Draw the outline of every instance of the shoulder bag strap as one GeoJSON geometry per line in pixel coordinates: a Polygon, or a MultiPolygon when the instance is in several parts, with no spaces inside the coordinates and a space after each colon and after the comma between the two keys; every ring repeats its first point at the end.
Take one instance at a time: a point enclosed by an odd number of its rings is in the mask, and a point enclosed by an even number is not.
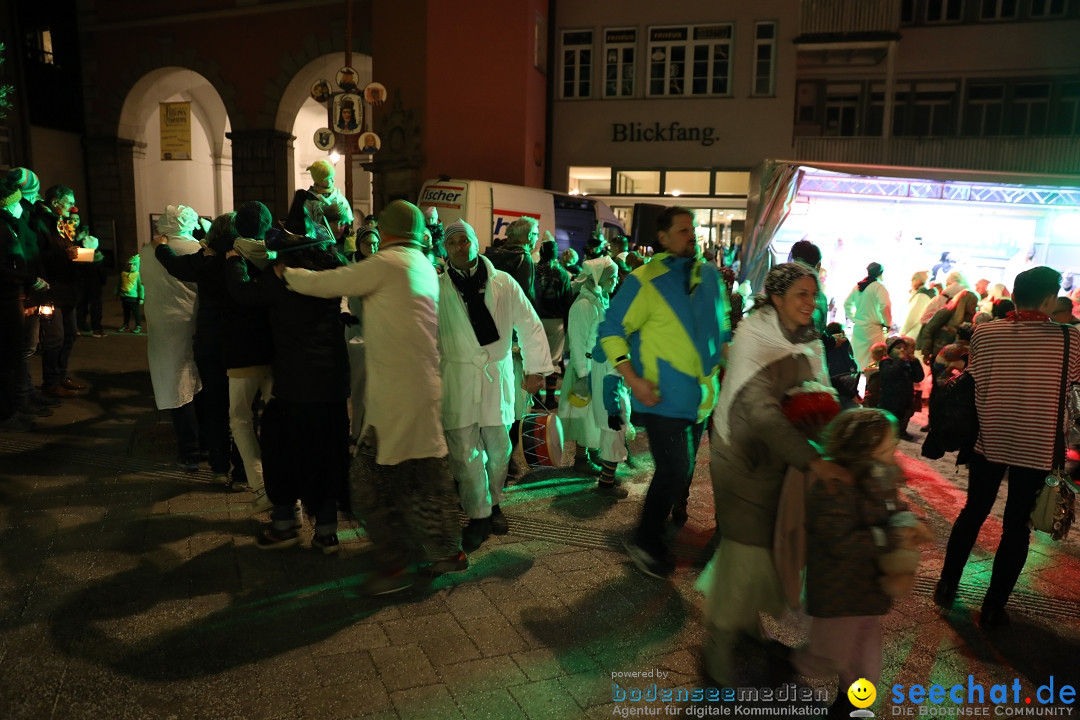
{"type": "Polygon", "coordinates": [[[1066,399],[1069,362],[1070,358],[1070,325],[1061,325],[1064,340],[1061,385],[1061,389],[1055,429],[1055,441],[1053,461],[1053,469],[1063,469],[1065,465],[1064,411],[1066,399]]]}

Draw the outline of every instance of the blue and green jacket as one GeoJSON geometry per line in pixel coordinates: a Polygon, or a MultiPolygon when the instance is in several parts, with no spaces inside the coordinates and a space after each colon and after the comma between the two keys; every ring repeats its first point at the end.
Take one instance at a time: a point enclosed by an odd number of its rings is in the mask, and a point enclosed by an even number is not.
{"type": "Polygon", "coordinates": [[[717,268],[699,258],[684,258],[661,252],[626,278],[613,298],[598,331],[599,343],[614,366],[629,361],[638,375],[656,383],[661,402],[651,408],[643,406],[634,396],[631,400],[634,411],[701,422],[711,413],[718,397],[719,385],[717,377],[723,345],[731,340],[730,313],[726,292],[722,291],[717,268]]]}

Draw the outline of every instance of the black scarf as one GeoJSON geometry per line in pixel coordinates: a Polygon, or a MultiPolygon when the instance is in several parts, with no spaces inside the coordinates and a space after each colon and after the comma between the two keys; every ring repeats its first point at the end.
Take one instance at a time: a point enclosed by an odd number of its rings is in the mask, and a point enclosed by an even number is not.
{"type": "Polygon", "coordinates": [[[494,320],[484,301],[484,290],[488,277],[488,273],[485,263],[478,258],[475,274],[469,275],[468,271],[461,271],[451,265],[449,273],[450,278],[458,291],[462,293],[471,324],[480,345],[484,346],[498,340],[500,336],[494,320]]]}

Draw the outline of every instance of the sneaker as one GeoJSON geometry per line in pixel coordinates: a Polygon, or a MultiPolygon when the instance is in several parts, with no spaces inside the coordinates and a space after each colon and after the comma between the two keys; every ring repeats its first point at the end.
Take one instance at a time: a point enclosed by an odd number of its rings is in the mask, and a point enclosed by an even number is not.
{"type": "Polygon", "coordinates": [[[457,554],[452,556],[435,561],[429,567],[429,572],[434,575],[457,572],[463,572],[469,569],[469,562],[468,557],[463,550],[459,550],[457,554]]]}
{"type": "Polygon", "coordinates": [[[629,493],[628,490],[613,482],[609,483],[599,482],[596,488],[598,493],[605,497],[608,497],[616,499],[623,499],[627,497],[629,493]]]}
{"type": "Polygon", "coordinates": [[[135,334],[139,334],[143,331],[142,330],[141,326],[136,326],[131,332],[135,334]]]}
{"type": "Polygon", "coordinates": [[[248,504],[248,509],[251,514],[258,514],[270,510],[273,506],[273,504],[267,496],[264,489],[257,492],[256,497],[248,504]]]}
{"type": "Polygon", "coordinates": [[[37,405],[28,401],[18,409],[17,413],[37,417],[48,417],[53,415],[53,411],[52,408],[46,405],[37,405]]]}
{"type": "Polygon", "coordinates": [[[470,519],[462,534],[462,547],[467,553],[476,550],[489,537],[491,528],[489,518],[481,519],[470,519]]]}
{"type": "Polygon", "coordinates": [[[669,561],[656,558],[649,552],[632,543],[624,543],[625,549],[630,559],[637,568],[645,574],[658,579],[667,579],[672,573],[674,568],[669,561]]]}
{"type": "Polygon", "coordinates": [[[212,482],[216,484],[225,485],[229,485],[231,481],[230,476],[228,472],[214,472],[212,478],[212,482]]]}
{"type": "Polygon", "coordinates": [[[945,608],[949,608],[953,606],[957,593],[957,586],[954,584],[949,584],[939,580],[935,588],[933,595],[933,601],[939,606],[945,608]]]}
{"type": "Polygon", "coordinates": [[[32,416],[16,413],[0,424],[0,432],[11,432],[16,433],[34,430],[36,426],[32,416]]]}
{"type": "Polygon", "coordinates": [[[28,400],[31,404],[52,407],[60,407],[64,402],[58,398],[44,394],[43,392],[35,388],[31,390],[28,400]]]}
{"type": "Polygon", "coordinates": [[[102,331],[97,331],[92,334],[92,337],[97,338],[105,338],[106,334],[102,331]]]}
{"type": "Polygon", "coordinates": [[[493,535],[504,535],[508,533],[508,523],[505,516],[498,505],[492,506],[492,513],[490,517],[490,530],[493,535]]]}
{"type": "Polygon", "coordinates": [[[328,555],[337,553],[340,549],[340,543],[337,535],[335,533],[327,535],[317,535],[313,536],[311,543],[312,548],[321,550],[323,554],[328,555]]]}
{"type": "Polygon", "coordinates": [[[117,332],[121,333],[125,333],[130,332],[128,328],[126,326],[118,328],[117,332]]]}
{"type": "Polygon", "coordinates": [[[403,569],[394,571],[379,571],[370,576],[361,587],[361,592],[369,596],[377,596],[390,594],[402,591],[411,587],[415,580],[415,574],[403,569]]]}
{"type": "Polygon", "coordinates": [[[199,461],[194,459],[179,459],[175,462],[175,466],[184,471],[193,473],[199,471],[199,461]]]}
{"type": "Polygon", "coordinates": [[[282,531],[276,530],[272,527],[266,527],[260,532],[257,542],[257,548],[265,550],[285,549],[296,545],[300,542],[299,534],[294,530],[282,531]]]}
{"type": "Polygon", "coordinates": [[[252,488],[246,480],[242,480],[230,479],[225,488],[227,492],[234,493],[251,492],[252,488]]]}

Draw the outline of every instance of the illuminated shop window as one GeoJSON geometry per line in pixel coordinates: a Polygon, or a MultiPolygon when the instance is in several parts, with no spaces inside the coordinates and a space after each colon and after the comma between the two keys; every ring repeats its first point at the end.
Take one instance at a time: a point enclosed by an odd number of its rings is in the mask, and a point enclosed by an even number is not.
{"type": "Polygon", "coordinates": [[[661,182],[661,172],[646,170],[635,171],[631,170],[621,170],[616,173],[616,194],[625,195],[631,195],[660,194],[661,182]]]}
{"type": "Polygon", "coordinates": [[[563,61],[562,82],[562,99],[587,98],[591,97],[591,81],[593,32],[589,30],[571,30],[562,32],[562,57],[563,61]]]}
{"type": "Polygon", "coordinates": [[[728,23],[705,26],[655,27],[649,28],[649,96],[726,96],[731,94],[733,25],[728,23]]]}
{"type": "Polygon", "coordinates": [[[569,174],[568,190],[570,194],[591,195],[599,194],[604,195],[611,194],[611,177],[612,169],[608,167],[576,166],[570,166],[569,174]]]}
{"type": "Polygon", "coordinates": [[[605,77],[604,96],[608,98],[634,97],[635,61],[637,33],[636,28],[605,29],[604,61],[605,77]]]}
{"type": "Polygon", "coordinates": [[[672,197],[702,195],[710,195],[710,171],[666,171],[665,176],[664,194],[672,197]]]}
{"type": "Polygon", "coordinates": [[[755,27],[753,96],[774,96],[774,92],[777,22],[756,22],[755,27]]]}
{"type": "Polygon", "coordinates": [[[750,173],[739,171],[719,171],[714,173],[714,187],[713,194],[719,196],[727,195],[744,196],[747,194],[749,185],[750,173]]]}

